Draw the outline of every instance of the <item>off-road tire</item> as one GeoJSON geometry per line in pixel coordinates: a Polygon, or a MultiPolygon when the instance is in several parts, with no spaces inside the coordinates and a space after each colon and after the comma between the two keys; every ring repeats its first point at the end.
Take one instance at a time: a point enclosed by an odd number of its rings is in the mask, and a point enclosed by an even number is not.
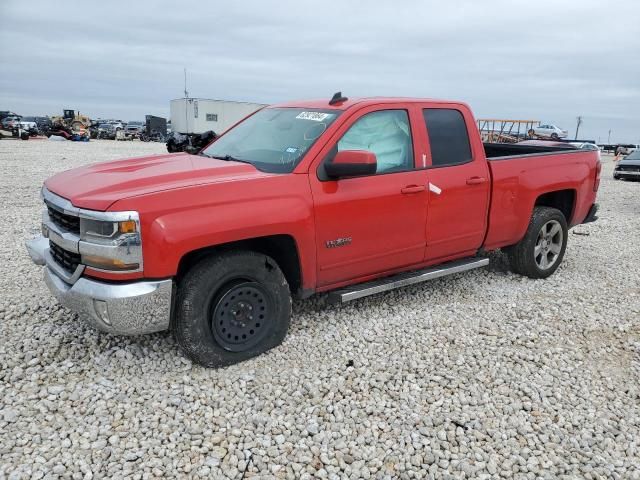
{"type": "Polygon", "coordinates": [[[275,261],[268,256],[250,251],[239,251],[222,253],[205,258],[191,268],[179,282],[171,328],[178,344],[188,358],[204,367],[221,367],[237,363],[258,355],[280,344],[286,336],[291,316],[291,297],[289,287],[285,277],[275,261]],[[241,318],[251,323],[238,323],[241,327],[234,326],[235,343],[226,343],[226,334],[222,334],[225,338],[221,339],[221,327],[213,322],[234,321],[230,311],[225,312],[223,306],[234,292],[248,299],[247,304],[255,300],[256,319],[241,318]],[[242,339],[237,337],[239,327],[250,339],[245,342],[251,344],[243,349],[242,339]],[[258,310],[268,303],[268,308],[263,313],[271,312],[268,317],[258,321],[258,310]]]}
{"type": "Polygon", "coordinates": [[[506,250],[510,263],[512,271],[530,278],[539,279],[546,278],[551,275],[556,271],[563,259],[567,244],[568,234],[567,222],[562,212],[554,208],[546,207],[535,207],[526,233],[524,237],[520,242],[506,250]],[[536,257],[534,253],[537,241],[542,227],[551,221],[555,221],[559,223],[562,230],[562,245],[556,261],[547,269],[541,269],[536,261],[536,257]]]}

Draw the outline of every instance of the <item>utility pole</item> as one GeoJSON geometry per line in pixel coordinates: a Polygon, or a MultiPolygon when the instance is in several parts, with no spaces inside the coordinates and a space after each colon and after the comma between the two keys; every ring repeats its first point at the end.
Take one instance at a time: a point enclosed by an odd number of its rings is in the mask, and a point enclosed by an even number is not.
{"type": "Polygon", "coordinates": [[[577,118],[577,123],[575,137],[574,139],[577,140],[578,136],[579,129],[582,123],[582,118],[583,117],[579,116],[577,118]]]}
{"type": "Polygon", "coordinates": [[[185,127],[187,132],[189,131],[188,126],[188,101],[187,80],[187,71],[185,66],[184,69],[184,84],[185,106],[185,127]]]}
{"type": "Polygon", "coordinates": [[[606,143],[610,144],[611,142],[610,143],[611,133],[611,129],[609,129],[608,134],[608,142],[606,143]]]}
{"type": "Polygon", "coordinates": [[[185,66],[184,71],[184,92],[185,98],[188,98],[187,83],[187,71],[185,66]]]}

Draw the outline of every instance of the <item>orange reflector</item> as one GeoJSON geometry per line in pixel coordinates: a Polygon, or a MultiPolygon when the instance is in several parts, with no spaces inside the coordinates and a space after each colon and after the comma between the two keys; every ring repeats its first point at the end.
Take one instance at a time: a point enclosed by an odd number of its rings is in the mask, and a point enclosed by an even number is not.
{"type": "Polygon", "coordinates": [[[119,222],[119,232],[122,233],[132,233],[136,232],[136,222],[132,220],[127,220],[129,221],[123,221],[119,222]]]}
{"type": "Polygon", "coordinates": [[[102,257],[90,255],[82,255],[82,262],[88,266],[108,270],[134,270],[139,267],[139,263],[128,264],[116,259],[110,259],[102,257]]]}

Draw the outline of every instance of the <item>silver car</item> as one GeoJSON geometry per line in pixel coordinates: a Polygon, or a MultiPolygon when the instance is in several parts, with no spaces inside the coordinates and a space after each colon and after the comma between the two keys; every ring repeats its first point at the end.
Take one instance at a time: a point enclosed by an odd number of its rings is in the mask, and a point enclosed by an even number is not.
{"type": "Polygon", "coordinates": [[[568,131],[562,129],[552,124],[542,124],[529,130],[529,135],[538,137],[554,139],[565,138],[568,136],[568,131]]]}

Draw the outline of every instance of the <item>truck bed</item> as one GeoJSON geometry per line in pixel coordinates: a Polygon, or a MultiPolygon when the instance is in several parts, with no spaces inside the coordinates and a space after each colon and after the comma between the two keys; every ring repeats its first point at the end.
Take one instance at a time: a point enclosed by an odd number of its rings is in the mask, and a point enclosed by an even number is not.
{"type": "Polygon", "coordinates": [[[484,247],[489,250],[515,244],[525,235],[534,206],[544,192],[555,192],[546,199],[552,201],[561,198],[566,206],[564,210],[569,226],[581,223],[586,217],[591,206],[595,200],[596,165],[599,161],[599,152],[569,148],[526,145],[494,144],[484,144],[492,181],[492,187],[488,231],[484,247]]]}
{"type": "Polygon", "coordinates": [[[580,152],[575,147],[569,144],[565,146],[527,145],[499,143],[483,143],[485,154],[488,160],[500,160],[528,155],[552,154],[561,153],[580,152]]]}

